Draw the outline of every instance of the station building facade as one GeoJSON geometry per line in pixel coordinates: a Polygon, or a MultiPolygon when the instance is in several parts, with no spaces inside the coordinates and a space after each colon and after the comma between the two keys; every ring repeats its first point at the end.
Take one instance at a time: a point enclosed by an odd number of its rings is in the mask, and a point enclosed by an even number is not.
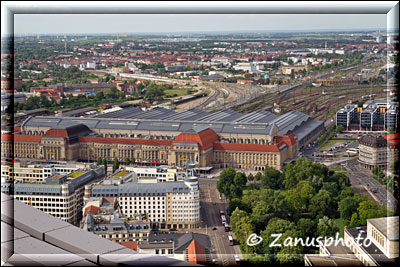
{"type": "Polygon", "coordinates": [[[60,161],[96,161],[99,157],[111,160],[116,158],[122,163],[128,158],[134,158],[136,163],[151,164],[166,164],[174,166],[183,166],[189,162],[194,164],[198,167],[205,167],[224,168],[229,167],[261,171],[267,166],[273,167],[280,170],[285,162],[295,158],[300,149],[305,146],[321,134],[324,130],[323,122],[313,120],[308,116],[302,113],[293,113],[279,117],[275,115],[258,113],[253,115],[260,119],[270,116],[272,121],[267,123],[249,122],[241,122],[243,116],[249,119],[249,114],[238,114],[228,114],[228,116],[237,116],[236,121],[232,122],[207,121],[184,122],[170,121],[156,121],[98,118],[71,118],[37,117],[28,119],[22,124],[19,133],[2,135],[2,158],[22,158],[60,161]]]}

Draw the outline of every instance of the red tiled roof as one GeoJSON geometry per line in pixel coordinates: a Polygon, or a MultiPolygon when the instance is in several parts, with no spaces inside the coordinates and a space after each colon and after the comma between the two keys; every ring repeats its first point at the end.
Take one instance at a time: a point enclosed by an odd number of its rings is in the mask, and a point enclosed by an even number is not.
{"type": "Polygon", "coordinates": [[[121,241],[119,242],[115,242],[126,247],[133,250],[137,251],[137,241],[121,241]]]}
{"type": "Polygon", "coordinates": [[[399,147],[399,133],[394,133],[396,134],[390,134],[382,136],[387,140],[388,145],[397,147],[398,145],[399,147]]]}
{"type": "Polygon", "coordinates": [[[200,150],[205,150],[213,146],[214,143],[219,141],[219,137],[218,136],[213,130],[208,128],[199,133],[182,133],[177,136],[173,142],[174,143],[178,142],[179,143],[198,143],[200,146],[200,150]]]}
{"type": "Polygon", "coordinates": [[[1,134],[1,140],[4,141],[24,142],[40,142],[42,137],[43,136],[27,135],[19,135],[5,134],[1,134]]]}
{"type": "Polygon", "coordinates": [[[274,137],[274,141],[277,143],[282,142],[288,145],[289,146],[291,146],[295,144],[296,143],[295,136],[293,133],[287,136],[276,136],[274,137]]]}
{"type": "Polygon", "coordinates": [[[185,252],[186,255],[185,260],[192,263],[205,265],[206,263],[206,254],[205,247],[201,244],[195,240],[192,240],[192,241],[187,248],[187,249],[185,252]]]}
{"type": "Polygon", "coordinates": [[[117,138],[97,137],[79,137],[79,142],[88,142],[109,143],[130,144],[136,144],[155,145],[170,146],[172,142],[171,140],[162,140],[146,139],[142,139],[122,138],[117,138]]]}
{"type": "Polygon", "coordinates": [[[94,215],[98,213],[99,207],[93,205],[89,205],[91,206],[86,207],[84,211],[84,216],[86,216],[89,210],[93,215],[94,215]]]}
{"type": "Polygon", "coordinates": [[[45,134],[44,137],[64,137],[68,138],[69,136],[67,130],[63,129],[52,129],[48,130],[45,134]]]}
{"type": "Polygon", "coordinates": [[[227,143],[215,143],[214,146],[214,150],[218,150],[239,151],[247,151],[268,152],[280,152],[279,147],[278,145],[274,145],[254,144],[247,144],[227,143]]]}

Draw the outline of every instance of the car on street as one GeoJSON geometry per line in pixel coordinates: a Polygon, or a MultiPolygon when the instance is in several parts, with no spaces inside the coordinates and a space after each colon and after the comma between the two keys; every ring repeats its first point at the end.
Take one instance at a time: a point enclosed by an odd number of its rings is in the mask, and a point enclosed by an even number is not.
{"type": "Polygon", "coordinates": [[[235,264],[238,265],[240,265],[240,258],[236,255],[234,255],[235,264]]]}

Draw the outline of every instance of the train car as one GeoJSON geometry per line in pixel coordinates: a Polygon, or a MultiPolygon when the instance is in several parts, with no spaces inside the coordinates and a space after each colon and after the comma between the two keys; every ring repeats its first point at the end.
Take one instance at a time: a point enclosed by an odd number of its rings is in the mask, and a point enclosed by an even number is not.
{"type": "Polygon", "coordinates": [[[338,97],[340,99],[346,98],[345,97],[347,96],[343,95],[338,97]]]}
{"type": "Polygon", "coordinates": [[[319,95],[319,92],[315,92],[317,93],[313,93],[308,96],[311,96],[319,95]]]}
{"type": "Polygon", "coordinates": [[[327,105],[325,105],[321,106],[318,110],[319,111],[321,111],[327,108],[327,105]]]}
{"type": "Polygon", "coordinates": [[[304,99],[300,99],[296,101],[292,104],[295,105],[299,104],[305,101],[304,99]]]}

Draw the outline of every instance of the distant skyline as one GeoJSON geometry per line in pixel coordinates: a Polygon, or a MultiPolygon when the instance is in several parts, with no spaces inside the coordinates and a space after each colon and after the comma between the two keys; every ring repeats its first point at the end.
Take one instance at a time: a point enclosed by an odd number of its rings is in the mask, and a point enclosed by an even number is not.
{"type": "Polygon", "coordinates": [[[197,32],[238,32],[253,31],[268,32],[309,31],[340,30],[345,31],[386,29],[387,18],[385,14],[14,14],[14,34],[94,34],[109,33],[113,34],[120,33],[174,33],[197,32]]]}

